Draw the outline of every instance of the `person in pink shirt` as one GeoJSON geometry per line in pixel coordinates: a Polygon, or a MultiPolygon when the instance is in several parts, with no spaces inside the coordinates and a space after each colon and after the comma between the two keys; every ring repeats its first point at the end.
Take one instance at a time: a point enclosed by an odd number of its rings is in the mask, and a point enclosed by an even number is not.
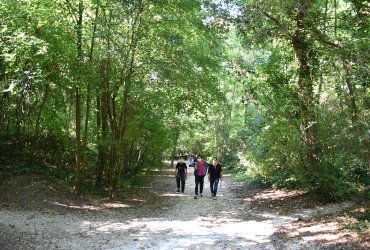
{"type": "Polygon", "coordinates": [[[208,167],[207,161],[203,160],[201,155],[198,155],[197,158],[196,165],[194,166],[195,184],[195,194],[194,199],[197,199],[198,197],[198,188],[199,186],[199,191],[200,197],[204,197],[203,196],[202,192],[203,194],[204,178],[207,173],[208,167]]]}

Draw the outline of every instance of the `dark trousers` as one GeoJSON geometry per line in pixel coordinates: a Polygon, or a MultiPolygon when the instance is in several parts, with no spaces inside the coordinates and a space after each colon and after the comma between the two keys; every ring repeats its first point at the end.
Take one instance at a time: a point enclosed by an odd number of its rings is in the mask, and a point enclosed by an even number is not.
{"type": "Polygon", "coordinates": [[[211,177],[210,182],[210,188],[212,195],[212,196],[216,196],[217,192],[218,182],[219,184],[219,178],[216,178],[212,179],[211,177]]]}
{"type": "Polygon", "coordinates": [[[203,193],[204,179],[205,176],[197,176],[196,174],[195,179],[195,194],[198,195],[198,187],[199,185],[199,189],[201,195],[203,193]]]}
{"type": "Polygon", "coordinates": [[[177,185],[177,189],[180,190],[180,182],[181,184],[181,192],[184,192],[185,186],[185,174],[181,174],[181,173],[177,175],[176,179],[177,185]]]}

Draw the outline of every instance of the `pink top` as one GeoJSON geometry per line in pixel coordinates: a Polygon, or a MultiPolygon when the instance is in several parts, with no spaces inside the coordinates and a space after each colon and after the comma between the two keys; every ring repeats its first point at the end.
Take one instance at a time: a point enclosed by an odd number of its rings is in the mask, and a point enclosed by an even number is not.
{"type": "Polygon", "coordinates": [[[204,176],[206,174],[207,170],[207,165],[205,161],[203,160],[199,162],[197,166],[197,175],[200,176],[204,176]]]}

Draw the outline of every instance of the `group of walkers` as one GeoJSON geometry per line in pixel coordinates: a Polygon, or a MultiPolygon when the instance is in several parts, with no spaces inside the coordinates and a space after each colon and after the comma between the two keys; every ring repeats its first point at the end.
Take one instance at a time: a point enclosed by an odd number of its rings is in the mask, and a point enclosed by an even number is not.
{"type": "MultiPolygon", "coordinates": [[[[210,185],[211,197],[215,198],[217,194],[217,188],[219,183],[223,176],[222,170],[222,166],[218,162],[217,158],[212,158],[212,164],[208,164],[202,157],[203,156],[199,155],[193,161],[189,158],[193,156],[189,156],[188,163],[189,166],[194,166],[195,186],[195,194],[194,198],[198,200],[198,197],[203,197],[204,178],[207,175],[210,185]]],[[[187,169],[188,171],[187,165],[185,162],[185,158],[186,157],[182,156],[176,166],[175,172],[177,187],[177,192],[180,193],[180,192],[184,193],[185,187],[185,182],[187,178],[187,169]]]]}

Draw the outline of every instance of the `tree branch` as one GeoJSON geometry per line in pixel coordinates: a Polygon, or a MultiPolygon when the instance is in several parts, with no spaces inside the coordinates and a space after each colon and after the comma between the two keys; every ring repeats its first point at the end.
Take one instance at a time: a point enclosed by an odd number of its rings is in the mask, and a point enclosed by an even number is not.
{"type": "Polygon", "coordinates": [[[289,33],[289,29],[284,25],[276,18],[269,13],[265,11],[262,11],[262,14],[272,21],[281,31],[287,35],[289,36],[287,37],[291,37],[291,34],[289,33]]]}
{"type": "Polygon", "coordinates": [[[73,13],[76,11],[74,10],[73,9],[72,5],[71,5],[69,0],[66,0],[67,6],[69,13],[70,14],[72,18],[76,25],[78,22],[76,17],[73,13]]]}

